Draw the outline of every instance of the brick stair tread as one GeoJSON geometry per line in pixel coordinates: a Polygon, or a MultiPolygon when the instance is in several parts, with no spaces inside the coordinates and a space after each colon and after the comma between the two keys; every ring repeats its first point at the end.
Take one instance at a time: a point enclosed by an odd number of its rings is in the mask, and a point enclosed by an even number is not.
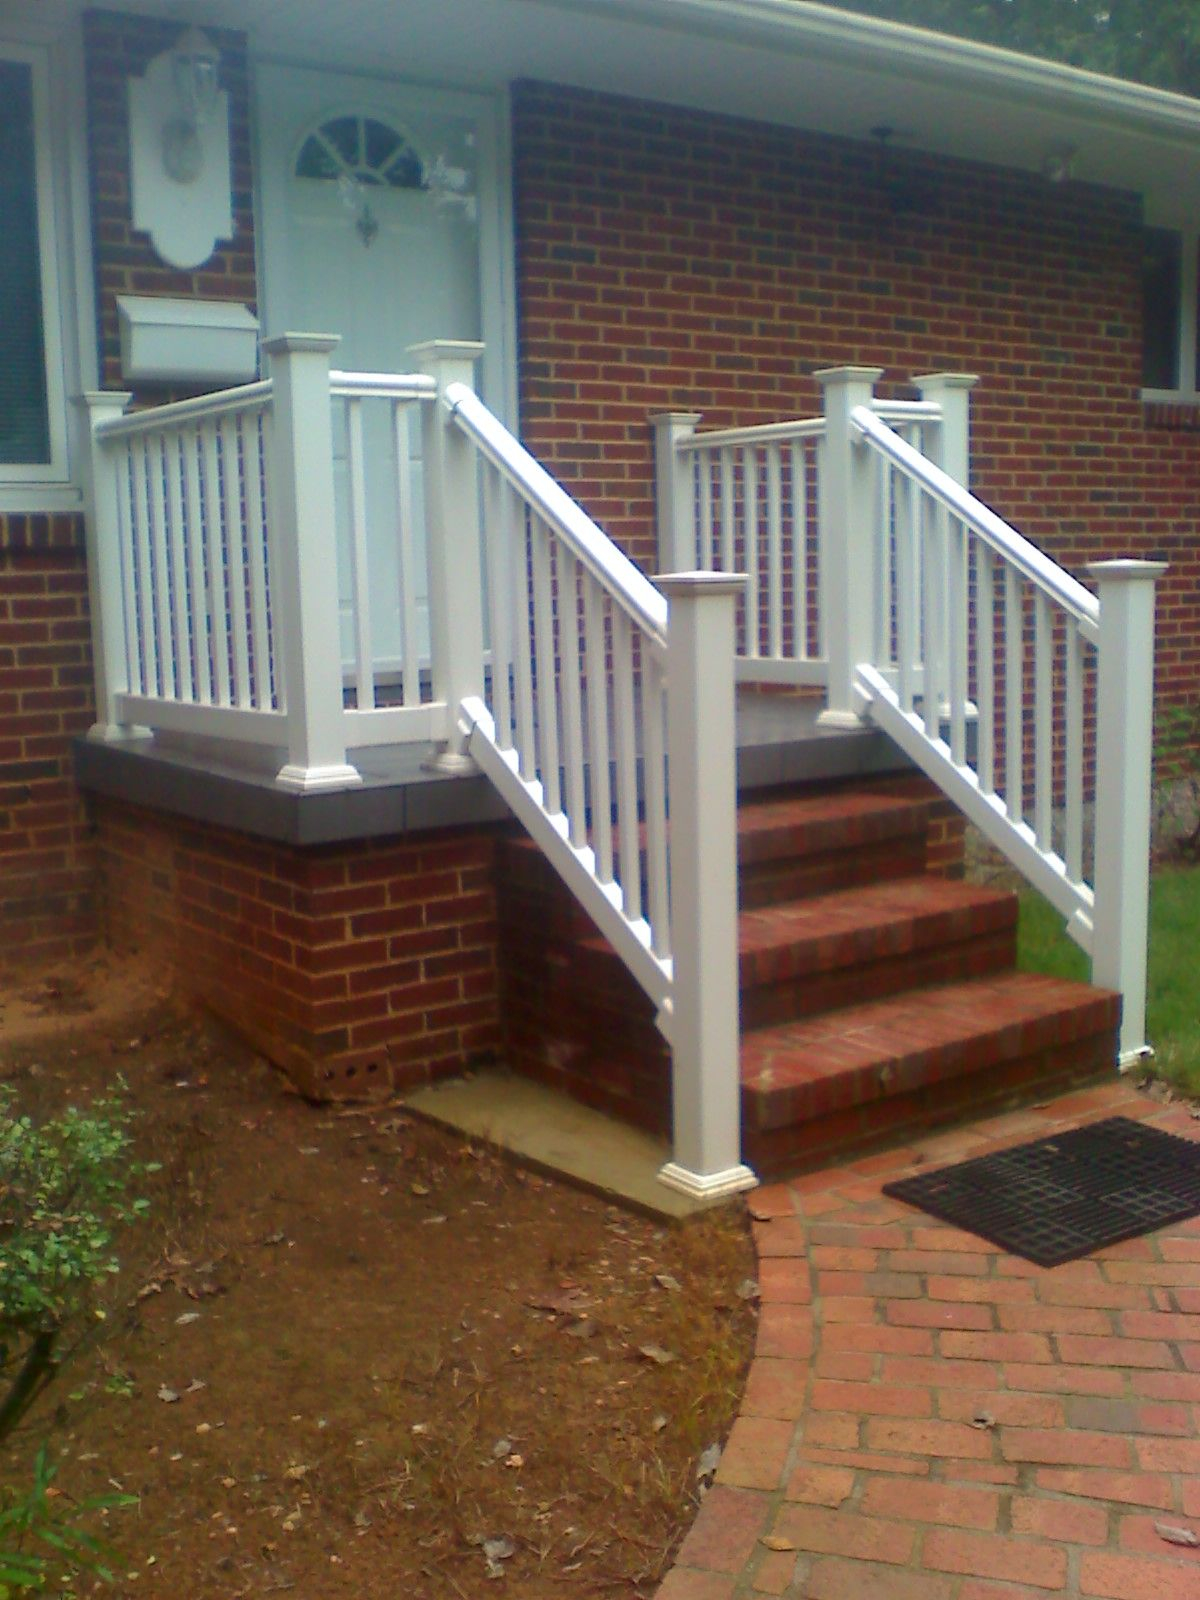
{"type": "Polygon", "coordinates": [[[1059,979],[1017,972],[924,989],[746,1033],[741,1043],[741,1080],[748,1125],[767,1131],[814,1116],[826,1115],[1025,1056],[1115,1028],[1119,1014],[1119,997],[1109,991],[1059,979]]]}
{"type": "MultiPolygon", "coordinates": [[[[772,861],[818,855],[831,849],[850,849],[922,832],[928,823],[927,802],[906,797],[849,790],[785,796],[771,800],[746,799],[737,806],[738,866],[753,866],[772,861]]],[[[521,835],[507,842],[510,848],[540,855],[540,848],[531,837],[521,835]]],[[[644,845],[645,827],[639,824],[639,841],[644,845]]]]}
{"type": "Polygon", "coordinates": [[[924,801],[898,796],[850,790],[786,796],[771,800],[748,800],[739,805],[737,819],[739,866],[751,866],[767,861],[819,854],[832,848],[851,848],[922,832],[927,825],[928,807],[924,801]]]}
{"type": "MultiPolygon", "coordinates": [[[[926,876],[889,880],[739,912],[739,962],[742,985],[768,983],[855,964],[867,960],[897,957],[949,941],[956,942],[1016,927],[1017,899],[1014,894],[954,880],[926,876]]],[[[600,932],[581,933],[574,942],[592,954],[621,960],[600,932]]]]}
{"type": "Polygon", "coordinates": [[[742,985],[768,983],[875,960],[900,957],[941,944],[955,944],[1016,928],[1017,899],[1014,894],[950,879],[922,876],[884,881],[742,911],[739,915],[739,952],[742,985]]]}

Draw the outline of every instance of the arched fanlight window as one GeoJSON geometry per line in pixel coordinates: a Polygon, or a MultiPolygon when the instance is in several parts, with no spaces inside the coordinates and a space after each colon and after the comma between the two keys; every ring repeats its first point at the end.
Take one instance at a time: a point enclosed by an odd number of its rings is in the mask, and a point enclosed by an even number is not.
{"type": "Polygon", "coordinates": [[[308,135],[301,145],[295,168],[296,177],[338,182],[345,179],[356,185],[401,190],[421,190],[427,187],[422,159],[402,132],[375,117],[349,114],[330,118],[308,135]]]}

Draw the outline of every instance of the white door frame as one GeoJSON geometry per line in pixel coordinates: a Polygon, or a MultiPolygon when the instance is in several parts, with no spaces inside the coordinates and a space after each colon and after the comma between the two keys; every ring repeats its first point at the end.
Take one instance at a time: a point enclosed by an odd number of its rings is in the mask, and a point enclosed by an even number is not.
{"type": "MultiPolygon", "coordinates": [[[[330,101],[342,98],[348,80],[360,80],[365,88],[395,86],[411,101],[478,118],[491,135],[480,144],[478,178],[481,326],[486,350],[478,380],[487,403],[514,432],[517,416],[515,245],[509,98],[507,91],[492,93],[433,87],[386,75],[322,68],[284,58],[261,57],[252,65],[284,68],[331,81],[330,101]]],[[[283,255],[273,258],[269,237],[279,238],[283,192],[269,193],[263,172],[261,122],[266,110],[255,70],[252,83],[253,113],[255,226],[260,323],[267,335],[287,331],[341,332],[337,329],[287,330],[275,326],[273,306],[282,304],[287,267],[283,255]]]]}

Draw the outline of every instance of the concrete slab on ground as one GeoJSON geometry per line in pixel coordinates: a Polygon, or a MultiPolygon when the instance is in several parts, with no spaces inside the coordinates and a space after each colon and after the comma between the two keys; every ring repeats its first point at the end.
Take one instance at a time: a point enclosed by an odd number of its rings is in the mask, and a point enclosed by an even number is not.
{"type": "Polygon", "coordinates": [[[502,1149],[522,1162],[659,1217],[678,1221],[707,1208],[659,1183],[657,1173],[671,1155],[665,1142],[581,1104],[541,1084],[496,1070],[441,1082],[407,1095],[404,1104],[413,1112],[502,1149]]]}

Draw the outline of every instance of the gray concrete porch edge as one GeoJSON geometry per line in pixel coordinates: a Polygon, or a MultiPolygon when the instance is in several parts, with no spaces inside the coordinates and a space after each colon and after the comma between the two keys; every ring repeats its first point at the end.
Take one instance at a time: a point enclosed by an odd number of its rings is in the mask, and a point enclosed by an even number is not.
{"type": "MultiPolygon", "coordinates": [[[[76,780],[85,792],[144,806],[293,846],[318,846],[432,830],[504,822],[511,816],[504,802],[482,774],[450,775],[425,768],[434,747],[424,744],[377,747],[350,753],[364,781],[351,789],[302,794],[282,789],[274,780],[283,756],[266,748],[163,736],[110,743],[80,739],[74,745],[76,780]]],[[[870,727],[851,731],[818,727],[819,702],[787,695],[742,690],[737,701],[738,783],[743,793],[802,781],[826,781],[909,769],[909,763],[884,734],[870,727]]]]}

